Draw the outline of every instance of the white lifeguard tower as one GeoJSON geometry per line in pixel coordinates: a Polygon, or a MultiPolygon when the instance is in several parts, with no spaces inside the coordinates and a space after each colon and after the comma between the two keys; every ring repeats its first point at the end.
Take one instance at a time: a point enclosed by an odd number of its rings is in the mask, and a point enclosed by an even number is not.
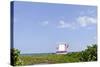
{"type": "Polygon", "coordinates": [[[68,45],[65,43],[59,43],[57,48],[55,49],[57,49],[56,54],[67,54],[67,50],[69,46],[70,45],[68,45]]]}

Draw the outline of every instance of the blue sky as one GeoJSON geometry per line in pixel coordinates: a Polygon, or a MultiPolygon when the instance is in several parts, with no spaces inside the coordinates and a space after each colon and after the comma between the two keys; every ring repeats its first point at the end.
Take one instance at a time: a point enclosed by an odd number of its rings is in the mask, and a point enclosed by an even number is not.
{"type": "Polygon", "coordinates": [[[15,1],[14,4],[14,39],[14,48],[21,50],[21,53],[43,53],[56,52],[56,47],[57,47],[59,42],[64,42],[68,44],[69,44],[68,52],[73,51],[80,51],[84,50],[87,46],[92,44],[97,43],[97,7],[95,6],[83,6],[83,5],[59,4],[43,3],[29,2],[15,1]]]}

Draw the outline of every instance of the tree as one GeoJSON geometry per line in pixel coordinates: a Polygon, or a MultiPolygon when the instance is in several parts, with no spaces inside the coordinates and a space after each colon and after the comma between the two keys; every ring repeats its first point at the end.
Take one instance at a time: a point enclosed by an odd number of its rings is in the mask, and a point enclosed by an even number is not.
{"type": "Polygon", "coordinates": [[[86,50],[85,48],[85,51],[82,51],[81,54],[80,60],[83,61],[96,61],[97,59],[97,45],[95,44],[91,45],[93,46],[88,46],[86,50]]]}
{"type": "Polygon", "coordinates": [[[20,51],[17,49],[13,48],[12,50],[11,48],[11,65],[15,66],[18,65],[22,65],[23,64],[20,58],[19,59],[20,51]]]}

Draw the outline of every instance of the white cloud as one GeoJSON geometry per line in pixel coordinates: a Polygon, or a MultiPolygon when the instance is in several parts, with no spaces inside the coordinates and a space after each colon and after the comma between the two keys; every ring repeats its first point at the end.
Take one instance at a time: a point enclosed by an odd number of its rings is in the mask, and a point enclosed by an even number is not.
{"type": "MultiPolygon", "coordinates": [[[[67,22],[63,20],[58,21],[57,26],[56,24],[56,28],[57,28],[66,29],[64,28],[71,29],[77,29],[81,27],[84,27],[90,30],[94,28],[92,26],[96,24],[97,23],[97,19],[93,17],[87,16],[80,16],[78,17],[77,17],[73,20],[75,21],[67,22]]],[[[42,21],[42,26],[47,26],[49,23],[49,21],[44,21],[43,23],[42,21]]]]}
{"type": "Polygon", "coordinates": [[[67,28],[71,27],[71,25],[62,20],[61,21],[60,19],[58,28],[67,28]]]}
{"type": "Polygon", "coordinates": [[[87,27],[85,28],[90,29],[94,28],[90,26],[93,25],[95,25],[97,23],[97,19],[93,17],[87,16],[81,16],[77,17],[74,21],[68,23],[63,20],[60,20],[58,25],[57,28],[63,28],[61,29],[65,28],[76,29],[82,27],[87,27]]]}
{"type": "Polygon", "coordinates": [[[92,17],[86,16],[80,16],[76,19],[77,25],[78,23],[81,27],[85,27],[92,24],[96,24],[97,23],[97,19],[92,17]]]}
{"type": "Polygon", "coordinates": [[[92,27],[87,27],[87,30],[92,30],[94,28],[92,27]]]}
{"type": "Polygon", "coordinates": [[[70,22],[69,23],[62,20],[60,20],[58,25],[57,28],[66,29],[64,28],[71,29],[76,29],[75,24],[76,23],[70,22]]]}
{"type": "Polygon", "coordinates": [[[87,13],[92,15],[93,14],[97,13],[97,10],[92,9],[88,9],[87,13]]]}
{"type": "Polygon", "coordinates": [[[41,25],[45,26],[49,24],[49,22],[47,21],[45,21],[41,23],[43,24],[41,25]]]}

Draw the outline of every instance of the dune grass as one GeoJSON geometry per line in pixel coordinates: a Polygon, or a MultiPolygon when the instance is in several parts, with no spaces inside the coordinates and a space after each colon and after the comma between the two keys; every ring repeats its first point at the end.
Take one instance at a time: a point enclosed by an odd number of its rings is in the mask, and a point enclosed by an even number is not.
{"type": "Polygon", "coordinates": [[[61,54],[52,54],[46,55],[40,56],[42,55],[38,56],[31,55],[29,56],[20,56],[21,60],[23,61],[23,65],[27,65],[40,64],[48,64],[61,63],[67,63],[71,62],[69,63],[74,62],[79,62],[79,58],[80,54],[79,56],[80,53],[77,52],[75,53],[61,54]]]}

